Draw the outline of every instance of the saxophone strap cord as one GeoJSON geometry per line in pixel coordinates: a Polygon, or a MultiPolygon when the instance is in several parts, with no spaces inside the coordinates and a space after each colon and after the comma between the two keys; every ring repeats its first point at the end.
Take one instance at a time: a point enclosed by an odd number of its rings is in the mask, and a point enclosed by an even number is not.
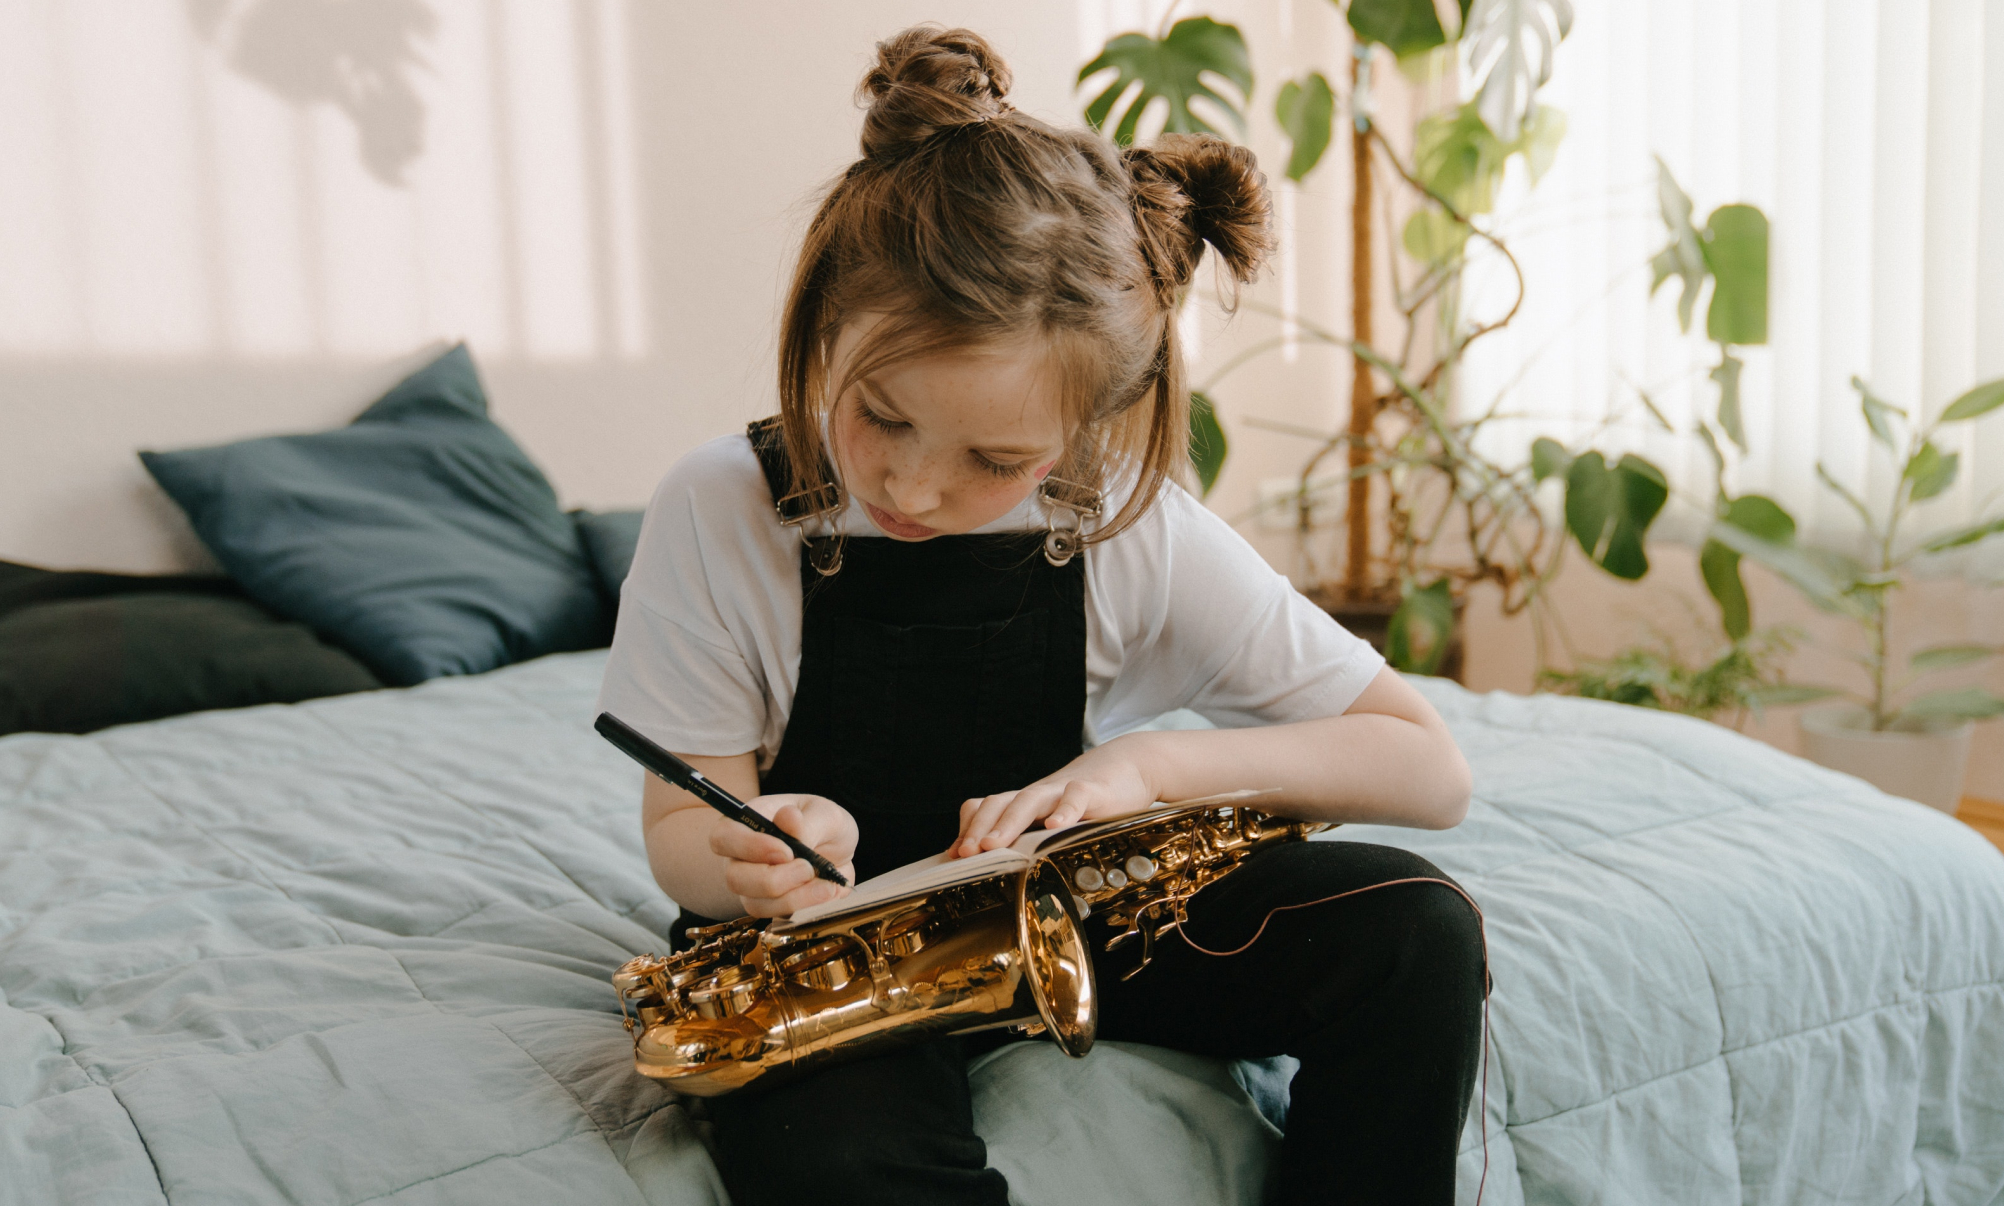
{"type": "Polygon", "coordinates": [[[1307,908],[1378,889],[1407,884],[1437,884],[1450,889],[1466,901],[1476,914],[1482,941],[1484,981],[1483,1004],[1483,1044],[1480,1071],[1481,1088],[1480,1127],[1482,1138],[1483,1164],[1475,1202],[1479,1206],[1486,1183],[1489,1161],[1487,1142],[1487,1069],[1490,1043],[1489,1002],[1490,994],[1485,919],[1481,908],[1463,888],[1447,880],[1431,877],[1408,877],[1365,886],[1315,900],[1272,908],[1249,939],[1239,946],[1227,951],[1213,951],[1194,941],[1180,923],[1175,928],[1187,945],[1200,953],[1217,957],[1228,957],[1244,952],[1261,937],[1275,914],[1307,908]]]}

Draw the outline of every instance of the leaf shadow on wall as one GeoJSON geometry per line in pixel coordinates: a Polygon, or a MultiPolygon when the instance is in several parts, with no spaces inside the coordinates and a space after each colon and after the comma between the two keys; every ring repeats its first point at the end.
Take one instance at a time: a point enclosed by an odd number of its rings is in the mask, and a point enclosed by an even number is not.
{"type": "Polygon", "coordinates": [[[203,41],[227,47],[227,62],[240,74],[298,107],[329,103],[345,113],[357,129],[361,162],[383,184],[402,188],[406,169],[424,152],[425,108],[411,77],[427,65],[418,45],[436,32],[437,16],[422,0],[207,0],[185,0],[192,25],[203,41]]]}

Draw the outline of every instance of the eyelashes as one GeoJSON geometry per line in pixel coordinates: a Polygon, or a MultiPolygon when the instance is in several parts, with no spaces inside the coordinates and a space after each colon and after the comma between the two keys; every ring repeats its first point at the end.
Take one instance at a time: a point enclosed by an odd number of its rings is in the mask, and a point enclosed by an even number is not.
{"type": "MultiPolygon", "coordinates": [[[[880,431],[893,434],[910,430],[910,423],[890,420],[880,415],[859,397],[856,403],[859,418],[868,426],[880,431]]],[[[977,468],[988,474],[1005,479],[1020,477],[1027,471],[1027,462],[1008,464],[999,463],[972,451],[970,455],[977,468]]]]}
{"type": "Polygon", "coordinates": [[[1026,469],[1026,462],[1006,465],[995,462],[978,454],[973,454],[973,458],[979,467],[990,474],[1004,478],[1013,478],[1022,476],[1026,469]]]}
{"type": "Polygon", "coordinates": [[[896,432],[910,429],[910,424],[886,419],[877,413],[859,398],[856,405],[861,418],[867,425],[886,432],[896,432]]]}

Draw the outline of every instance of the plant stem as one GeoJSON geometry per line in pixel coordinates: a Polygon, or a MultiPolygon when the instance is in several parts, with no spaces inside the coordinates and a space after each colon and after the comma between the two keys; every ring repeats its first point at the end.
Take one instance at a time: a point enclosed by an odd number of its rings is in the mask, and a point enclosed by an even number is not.
{"type": "MultiPolygon", "coordinates": [[[[1346,514],[1346,557],[1344,577],[1345,591],[1352,600],[1362,598],[1368,590],[1370,538],[1370,478],[1357,472],[1369,461],[1367,442],[1374,424],[1378,404],[1369,360],[1360,354],[1353,355],[1353,375],[1350,398],[1348,462],[1353,475],[1349,484],[1346,514]]],[[[1356,112],[1351,135],[1353,157],[1352,254],[1352,338],[1357,344],[1368,345],[1373,341],[1372,188],[1368,115],[1356,112]]],[[[1366,77],[1369,49],[1360,44],[1352,55],[1351,90],[1353,111],[1366,77]]]]}
{"type": "Polygon", "coordinates": [[[1868,626],[1872,684],[1872,731],[1882,731],[1888,726],[1886,668],[1886,602],[1882,597],[1879,605],[1875,610],[1868,626]]]}

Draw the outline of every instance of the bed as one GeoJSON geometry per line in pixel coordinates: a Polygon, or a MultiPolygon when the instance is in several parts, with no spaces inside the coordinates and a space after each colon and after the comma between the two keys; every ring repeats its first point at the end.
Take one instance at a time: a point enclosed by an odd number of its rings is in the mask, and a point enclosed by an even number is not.
{"type": "MultiPolygon", "coordinates": [[[[0,1203],[722,1203],[699,1113],[634,1073],[607,974],[630,953],[659,947],[674,910],[649,880],[637,837],[638,772],[587,727],[604,653],[586,651],[399,690],[179,717],[73,737],[26,734],[0,739],[0,1203]]],[[[1473,694],[1425,681],[1474,764],[1478,795],[1466,824],[1445,834],[1339,829],[1333,840],[1399,840],[1457,875],[1485,906],[1495,982],[1486,1086],[1463,1139],[1461,1200],[1491,1203],[1994,1203],[2004,1199],[2004,857],[1955,821],[1702,723],[1588,701],[1473,694]]],[[[1285,1063],[1233,1065],[1108,1043],[1083,1062],[1025,1043],[992,1054],[974,1070],[979,1124],[1020,1203],[1254,1202],[1285,1111],[1285,1063]]]]}

